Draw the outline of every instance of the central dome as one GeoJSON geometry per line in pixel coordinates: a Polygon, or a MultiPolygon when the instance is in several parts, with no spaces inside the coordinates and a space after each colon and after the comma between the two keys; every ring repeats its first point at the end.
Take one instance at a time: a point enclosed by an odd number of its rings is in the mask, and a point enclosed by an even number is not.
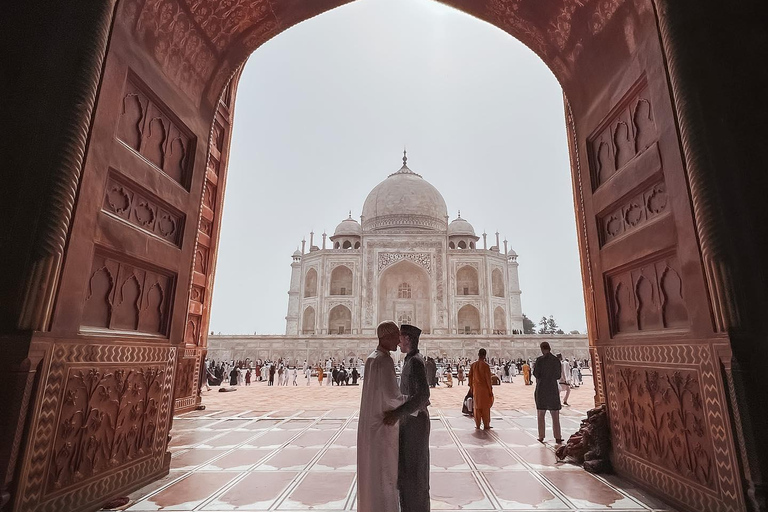
{"type": "Polygon", "coordinates": [[[402,168],[377,185],[366,198],[362,212],[362,227],[364,231],[447,231],[447,209],[445,201],[439,191],[419,175],[410,170],[406,165],[407,159],[404,152],[402,168]]]}

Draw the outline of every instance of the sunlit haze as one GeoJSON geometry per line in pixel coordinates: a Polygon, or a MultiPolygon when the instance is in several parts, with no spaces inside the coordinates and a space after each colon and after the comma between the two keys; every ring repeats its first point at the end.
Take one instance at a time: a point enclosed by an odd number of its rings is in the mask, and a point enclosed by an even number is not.
{"type": "Polygon", "coordinates": [[[478,236],[487,231],[489,247],[495,244],[495,231],[518,253],[523,312],[534,321],[551,314],[565,331],[586,329],[561,89],[552,73],[534,53],[502,30],[432,0],[358,0],[288,29],[256,51],[248,61],[239,85],[211,318],[211,330],[225,334],[284,334],[292,254],[313,229],[318,247],[325,229],[329,236],[350,211],[357,220],[368,191],[400,167],[404,144],[408,150],[408,166],[435,186],[444,196],[452,221],[458,212],[473,225],[478,236]]]}

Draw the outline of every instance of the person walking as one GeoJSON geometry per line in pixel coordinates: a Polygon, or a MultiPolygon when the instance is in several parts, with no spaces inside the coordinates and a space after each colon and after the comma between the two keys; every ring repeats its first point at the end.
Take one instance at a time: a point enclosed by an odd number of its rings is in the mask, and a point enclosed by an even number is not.
{"type": "Polygon", "coordinates": [[[296,367],[293,367],[291,371],[292,381],[293,386],[298,386],[297,381],[298,372],[296,367]]]}
{"type": "Polygon", "coordinates": [[[482,347],[478,352],[478,360],[471,365],[470,370],[470,388],[472,392],[475,424],[476,424],[476,429],[480,429],[481,421],[485,430],[491,429],[490,422],[490,411],[494,401],[491,372],[490,368],[486,361],[487,351],[482,347]]]}
{"type": "Polygon", "coordinates": [[[276,371],[274,363],[269,364],[268,375],[268,386],[274,386],[275,375],[275,371],[276,371]]]}
{"type": "Polygon", "coordinates": [[[321,386],[323,385],[324,373],[323,367],[320,365],[318,365],[318,369],[317,370],[319,385],[321,386]]]}
{"type": "Polygon", "coordinates": [[[465,380],[464,366],[459,366],[458,370],[457,371],[457,375],[458,385],[463,385],[465,380]]]}
{"type": "Polygon", "coordinates": [[[251,382],[251,370],[250,368],[246,371],[245,378],[245,384],[246,386],[250,386],[251,382]]]}
{"type": "Polygon", "coordinates": [[[559,414],[561,408],[559,388],[559,380],[563,370],[559,359],[551,353],[551,347],[546,341],[539,344],[542,355],[537,358],[534,365],[533,373],[536,380],[534,395],[537,410],[538,430],[538,441],[543,443],[545,435],[545,415],[548,410],[552,418],[552,425],[555,442],[559,444],[563,442],[560,425],[559,414]]]}
{"type": "Polygon", "coordinates": [[[304,371],[307,382],[306,385],[309,386],[310,386],[311,378],[311,372],[312,374],[311,366],[306,366],[304,371]]]}
{"type": "Polygon", "coordinates": [[[522,371],[525,385],[532,385],[531,376],[531,368],[527,361],[525,361],[522,366],[522,371]]]}
{"type": "Polygon", "coordinates": [[[561,374],[559,380],[559,388],[560,392],[565,391],[565,396],[563,400],[562,405],[569,406],[568,401],[570,394],[571,387],[570,384],[570,365],[567,360],[563,360],[562,354],[558,354],[557,357],[560,363],[561,367],[561,374]]]}

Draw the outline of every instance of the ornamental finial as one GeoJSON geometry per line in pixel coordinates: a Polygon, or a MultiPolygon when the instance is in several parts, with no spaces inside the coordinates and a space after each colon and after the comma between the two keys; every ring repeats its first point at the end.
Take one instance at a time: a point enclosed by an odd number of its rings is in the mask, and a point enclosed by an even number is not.
{"type": "Polygon", "coordinates": [[[403,166],[407,166],[407,152],[405,147],[404,145],[403,158],[403,166]]]}

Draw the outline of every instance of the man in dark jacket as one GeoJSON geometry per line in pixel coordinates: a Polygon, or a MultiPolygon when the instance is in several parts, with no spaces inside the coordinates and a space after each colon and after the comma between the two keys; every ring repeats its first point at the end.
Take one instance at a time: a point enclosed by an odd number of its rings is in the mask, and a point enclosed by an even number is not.
{"type": "Polygon", "coordinates": [[[563,443],[559,418],[561,406],[558,381],[561,375],[561,364],[557,357],[552,354],[550,344],[545,341],[540,344],[542,355],[536,359],[533,370],[533,374],[536,379],[536,385],[534,394],[538,417],[538,441],[543,442],[545,434],[545,412],[550,410],[553,426],[553,432],[556,443],[563,443]]]}
{"type": "Polygon", "coordinates": [[[406,353],[401,375],[400,392],[408,398],[401,406],[385,414],[384,423],[391,424],[400,420],[398,479],[401,512],[426,512],[430,511],[429,478],[430,463],[429,450],[430,420],[427,408],[430,395],[425,358],[418,351],[419,336],[422,330],[404,323],[401,327],[400,342],[401,352],[406,353]]]}

